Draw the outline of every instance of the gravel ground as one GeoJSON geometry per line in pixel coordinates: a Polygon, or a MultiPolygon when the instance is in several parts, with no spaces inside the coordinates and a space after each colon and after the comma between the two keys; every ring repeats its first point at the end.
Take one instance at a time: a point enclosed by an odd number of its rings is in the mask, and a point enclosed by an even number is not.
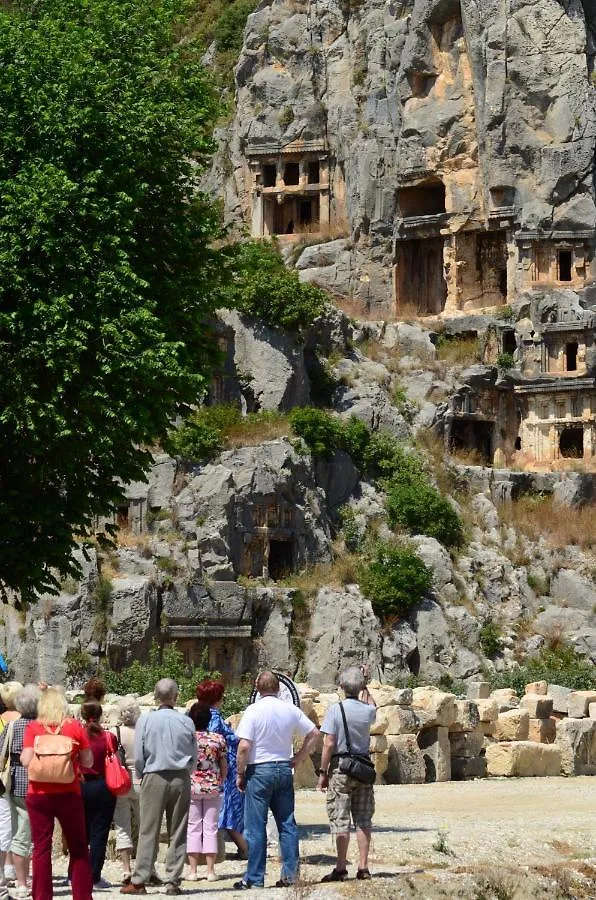
{"type": "MultiPolygon", "coordinates": [[[[294,900],[333,900],[338,897],[395,898],[469,897],[477,900],[523,900],[533,898],[596,898],[596,778],[494,779],[460,783],[453,782],[424,785],[384,786],[376,789],[377,808],[370,865],[374,878],[368,882],[355,882],[355,849],[351,855],[350,880],[340,885],[320,885],[320,878],[332,868],[334,860],[323,796],[314,791],[300,791],[297,797],[297,818],[301,830],[302,882],[298,886],[273,893],[294,900]]],[[[230,858],[218,865],[219,882],[183,882],[184,895],[192,898],[209,893],[212,899],[235,896],[231,885],[243,872],[243,863],[230,858]]],[[[267,889],[251,891],[251,900],[265,900],[280,872],[276,859],[268,860],[267,889]]],[[[117,864],[108,861],[103,875],[115,884],[120,878],[117,864]]],[[[117,900],[119,887],[96,892],[96,899],[117,900]]],[[[68,888],[56,886],[55,897],[70,897],[68,888]]],[[[150,888],[147,893],[161,893],[159,888],[150,888]]],[[[62,860],[55,870],[65,871],[62,860]]]]}

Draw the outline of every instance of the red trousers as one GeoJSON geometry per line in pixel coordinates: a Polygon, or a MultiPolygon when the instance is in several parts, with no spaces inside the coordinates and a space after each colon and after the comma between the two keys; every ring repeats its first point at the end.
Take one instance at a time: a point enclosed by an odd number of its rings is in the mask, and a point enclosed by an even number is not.
{"type": "Polygon", "coordinates": [[[73,792],[64,792],[53,794],[27,795],[26,802],[30,820],[33,844],[32,865],[32,892],[33,900],[52,900],[53,894],[52,871],[52,840],[55,818],[59,821],[68,847],[70,858],[70,872],[73,900],[93,900],[92,895],[93,884],[87,843],[83,803],[80,794],[73,792]]]}

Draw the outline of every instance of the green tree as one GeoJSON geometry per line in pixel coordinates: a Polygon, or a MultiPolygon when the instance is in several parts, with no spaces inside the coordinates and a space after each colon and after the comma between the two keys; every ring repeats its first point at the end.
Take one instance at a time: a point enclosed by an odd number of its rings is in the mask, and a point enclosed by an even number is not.
{"type": "Polygon", "coordinates": [[[17,2],[0,10],[0,410],[0,585],[18,590],[26,601],[38,591],[58,588],[57,574],[77,574],[71,554],[76,536],[88,531],[95,515],[106,514],[121,495],[121,483],[142,478],[150,457],[145,447],[165,433],[172,416],[191,405],[203,388],[214,345],[204,324],[214,281],[221,270],[220,255],[208,248],[217,229],[217,212],[196,190],[197,176],[208,162],[217,103],[199,62],[199,49],[191,41],[177,42],[185,9],[184,0],[38,0],[34,3],[17,2]]]}

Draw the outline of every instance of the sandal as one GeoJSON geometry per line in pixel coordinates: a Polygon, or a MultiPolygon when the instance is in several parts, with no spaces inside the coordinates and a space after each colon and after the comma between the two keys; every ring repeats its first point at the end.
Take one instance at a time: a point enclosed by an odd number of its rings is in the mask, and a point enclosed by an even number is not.
{"type": "Polygon", "coordinates": [[[339,870],[335,869],[321,879],[321,883],[338,882],[343,882],[348,876],[347,870],[339,870]]]}
{"type": "Polygon", "coordinates": [[[357,869],[356,879],[361,880],[368,880],[372,878],[371,874],[367,867],[363,869],[357,869]]]}

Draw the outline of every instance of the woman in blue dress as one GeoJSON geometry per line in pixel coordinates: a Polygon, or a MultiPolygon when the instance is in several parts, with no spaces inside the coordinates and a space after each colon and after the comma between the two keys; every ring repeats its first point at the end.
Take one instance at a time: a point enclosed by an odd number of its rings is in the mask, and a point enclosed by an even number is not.
{"type": "Polygon", "coordinates": [[[211,710],[211,717],[208,727],[208,731],[217,733],[222,735],[226,741],[228,769],[224,784],[223,801],[218,824],[219,829],[226,829],[237,847],[239,856],[245,859],[247,855],[247,843],[243,836],[244,822],[244,795],[237,790],[236,783],[237,768],[236,763],[237,748],[239,739],[231,727],[223,719],[220,710],[222,704],[225,687],[222,682],[211,680],[205,680],[196,687],[196,695],[199,702],[208,705],[211,710]]]}

